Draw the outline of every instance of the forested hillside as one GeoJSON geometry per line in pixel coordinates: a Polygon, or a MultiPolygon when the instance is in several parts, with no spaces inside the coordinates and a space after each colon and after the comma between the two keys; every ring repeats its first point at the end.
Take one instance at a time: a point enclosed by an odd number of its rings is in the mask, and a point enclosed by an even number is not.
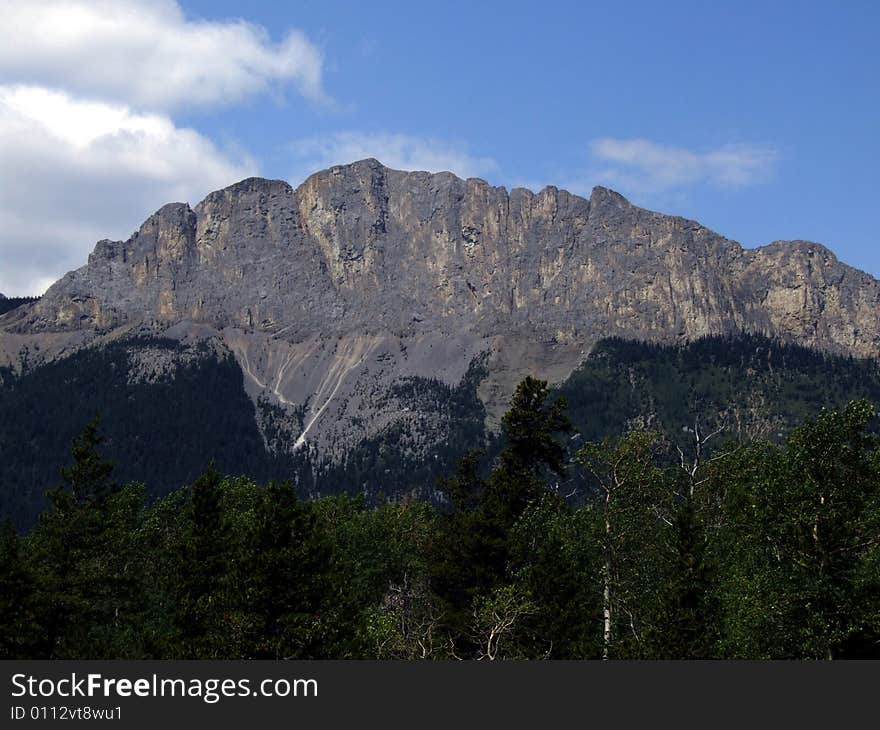
{"type": "Polygon", "coordinates": [[[725,437],[741,441],[762,438],[778,440],[806,418],[815,415],[824,407],[838,407],[854,399],[866,399],[880,406],[880,364],[875,360],[830,355],[796,345],[784,344],[760,336],[741,334],[734,337],[708,337],[680,345],[662,345],[616,339],[601,340],[578,370],[557,390],[569,403],[569,412],[578,432],[590,440],[621,432],[632,426],[661,430],[677,439],[697,421],[707,430],[723,429],[725,437]]]}
{"type": "MultiPolygon", "coordinates": [[[[44,493],[57,482],[71,441],[95,415],[101,415],[105,457],[115,465],[118,480],[143,482],[150,497],[164,495],[200,475],[212,460],[223,474],[247,475],[255,480],[290,479],[301,497],[360,493],[371,506],[408,493],[439,504],[444,499],[436,489],[437,479],[450,473],[469,448],[485,448],[484,470],[503,444],[484,429],[485,410],[476,393],[485,372],[483,361],[475,359],[463,381],[454,387],[426,377],[400,380],[389,395],[416,413],[431,413],[434,428],[442,437],[420,430],[421,421],[404,419],[353,447],[338,464],[291,447],[302,426],[264,398],[255,405],[245,393],[241,368],[228,353],[162,338],[142,337],[82,350],[44,366],[28,368],[21,377],[0,368],[0,516],[10,516],[19,528],[29,527],[46,503],[44,493]]],[[[580,368],[554,391],[565,397],[574,430],[566,447],[570,460],[584,440],[597,440],[635,428],[655,429],[681,445],[688,442],[695,423],[706,432],[722,429],[717,441],[780,440],[805,418],[860,398],[880,405],[880,369],[875,361],[828,355],[754,336],[708,338],[673,347],[612,339],[599,342],[580,368]]]]}
{"type": "Polygon", "coordinates": [[[370,503],[415,490],[430,499],[437,479],[449,471],[468,449],[483,444],[485,410],[475,394],[483,369],[476,360],[459,386],[448,386],[434,379],[410,378],[399,383],[395,394],[414,406],[429,408],[439,420],[447,437],[438,442],[396,426],[361,444],[336,465],[315,459],[306,449],[295,453],[291,447],[299,430],[283,422],[283,412],[262,398],[256,408],[244,390],[242,369],[230,354],[218,353],[203,344],[193,348],[165,338],[143,337],[116,341],[100,348],[87,348],[49,364],[27,369],[21,377],[0,367],[0,517],[11,517],[19,528],[29,527],[46,504],[45,491],[58,482],[61,467],[66,463],[68,445],[90,420],[99,415],[106,440],[104,451],[120,480],[143,482],[150,497],[161,496],[194,479],[213,461],[225,474],[245,474],[256,480],[289,479],[295,483],[300,496],[351,493],[371,494],[370,503]]]}
{"type": "Polygon", "coordinates": [[[4,297],[0,296],[0,316],[24,304],[38,301],[40,297],[4,297]]]}
{"type": "Polygon", "coordinates": [[[249,474],[258,480],[289,477],[289,464],[277,461],[265,448],[255,418],[254,405],[243,390],[241,370],[231,357],[217,357],[205,350],[192,359],[181,359],[171,372],[142,373],[135,377],[132,371],[132,351],[147,348],[168,360],[182,353],[183,346],[169,339],[147,338],[80,350],[68,357],[30,370],[20,377],[0,374],[3,382],[0,398],[0,512],[22,526],[32,524],[35,515],[45,506],[45,491],[57,483],[71,440],[98,414],[106,437],[105,456],[115,466],[117,479],[148,483],[151,494],[164,494],[198,476],[212,460],[227,474],[249,474]]]}
{"type": "Polygon", "coordinates": [[[767,658],[880,658],[880,440],[866,431],[875,411],[863,400],[803,422],[782,444],[762,442],[720,448],[708,459],[697,435],[676,464],[669,441],[659,433],[641,429],[582,444],[570,462],[566,446],[573,430],[564,405],[542,382],[528,378],[519,387],[503,423],[503,448],[487,473],[478,470],[479,454],[469,455],[440,485],[449,503],[443,509],[406,498],[367,508],[362,499],[340,496],[301,501],[289,483],[260,483],[244,477],[224,477],[213,467],[162,499],[151,502],[140,484],[121,484],[100,455],[106,444],[94,422],[77,438],[60,484],[31,534],[20,537],[9,522],[0,535],[0,658],[367,658],[398,659],[767,658]],[[578,506],[572,506],[554,487],[572,471],[580,471],[592,488],[578,506]]]}

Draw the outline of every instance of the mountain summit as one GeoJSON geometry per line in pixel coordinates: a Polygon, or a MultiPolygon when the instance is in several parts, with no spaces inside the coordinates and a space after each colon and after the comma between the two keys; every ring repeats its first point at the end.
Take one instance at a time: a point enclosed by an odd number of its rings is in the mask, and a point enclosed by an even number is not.
{"type": "Polygon", "coordinates": [[[402,172],[369,159],[315,173],[295,190],[287,182],[250,178],[209,195],[194,208],[180,202],[161,207],[128,241],[99,241],[85,266],[61,278],[38,302],[17,308],[0,319],[0,362],[16,364],[25,348],[38,341],[44,359],[127,332],[147,330],[182,340],[209,339],[232,352],[240,363],[253,398],[265,397],[302,418],[296,444],[316,443],[328,450],[414,415],[377,404],[377,393],[389,393],[402,378],[433,377],[453,385],[461,380],[476,357],[484,357],[488,372],[479,389],[491,422],[501,412],[519,376],[529,372],[556,382],[566,378],[600,337],[615,336],[657,342],[680,342],[711,334],[756,333],[828,351],[874,357],[880,354],[880,281],[842,263],[825,246],[805,241],[777,242],[749,250],[692,221],[640,209],[612,190],[596,186],[588,200],[550,186],[536,193],[520,188],[510,190],[446,173],[402,172]]]}

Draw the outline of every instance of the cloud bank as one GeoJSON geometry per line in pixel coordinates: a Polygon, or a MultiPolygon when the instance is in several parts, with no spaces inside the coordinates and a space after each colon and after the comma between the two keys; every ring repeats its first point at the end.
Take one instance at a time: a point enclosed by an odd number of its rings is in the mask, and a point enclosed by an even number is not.
{"type": "Polygon", "coordinates": [[[125,239],[148,214],[169,201],[197,201],[210,191],[257,172],[254,160],[226,153],[195,130],[177,127],[166,115],[137,113],[125,106],[79,100],[65,93],[27,86],[0,86],[0,158],[6,172],[0,179],[0,292],[11,295],[40,293],[65,272],[82,265],[97,240],[104,238],[125,239]]]}
{"type": "Polygon", "coordinates": [[[262,27],[241,20],[209,21],[189,19],[175,0],[0,0],[0,162],[4,171],[0,181],[0,290],[9,296],[40,293],[65,272],[83,264],[96,240],[125,237],[154,209],[169,201],[195,202],[210,191],[259,172],[254,159],[222,149],[198,131],[178,125],[172,117],[178,109],[219,107],[240,103],[250,96],[291,87],[313,104],[330,101],[323,87],[323,59],[320,50],[296,29],[277,41],[262,27]]]}
{"type": "Polygon", "coordinates": [[[193,106],[231,105],[276,85],[292,84],[300,94],[313,101],[327,101],[322,82],[323,60],[320,50],[299,31],[290,31],[280,42],[274,43],[265,29],[242,20],[214,22],[187,19],[179,5],[172,0],[43,0],[0,0],[0,75],[18,82],[59,88],[78,95],[123,103],[139,109],[164,110],[193,106]]]}

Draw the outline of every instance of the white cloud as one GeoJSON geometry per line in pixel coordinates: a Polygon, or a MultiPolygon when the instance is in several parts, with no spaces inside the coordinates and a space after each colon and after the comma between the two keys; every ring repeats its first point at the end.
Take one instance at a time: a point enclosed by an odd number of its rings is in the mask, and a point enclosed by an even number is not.
{"type": "Polygon", "coordinates": [[[29,84],[59,88],[78,95],[121,103],[141,109],[164,110],[188,106],[232,104],[275,85],[290,83],[309,100],[327,101],[322,83],[323,61],[321,52],[301,31],[291,31],[279,42],[273,42],[265,28],[241,20],[209,21],[187,19],[177,2],[167,0],[0,0],[0,73],[5,78],[29,84]]]}
{"type": "Polygon", "coordinates": [[[313,137],[296,141],[292,146],[294,154],[298,159],[297,169],[291,177],[294,184],[304,179],[309,174],[339,164],[344,164],[371,157],[394,169],[427,171],[431,172],[450,171],[461,177],[482,177],[498,170],[498,165],[492,158],[471,156],[464,147],[440,140],[403,134],[347,131],[324,136],[313,137]]]}
{"type": "Polygon", "coordinates": [[[588,174],[595,182],[646,195],[664,193],[692,186],[706,184],[737,188],[764,182],[771,176],[779,157],[778,151],[770,147],[748,144],[730,144],[700,153],[684,148],[664,145],[645,139],[627,139],[601,138],[591,142],[590,149],[595,166],[588,174]]]}
{"type": "Polygon", "coordinates": [[[196,202],[210,191],[255,173],[257,166],[251,159],[226,153],[196,131],[175,126],[171,119],[161,114],[139,114],[122,105],[81,101],[64,93],[31,86],[0,86],[0,160],[5,173],[0,178],[0,291],[8,295],[39,293],[67,271],[82,265],[97,239],[125,239],[149,214],[168,201],[196,202]]]}

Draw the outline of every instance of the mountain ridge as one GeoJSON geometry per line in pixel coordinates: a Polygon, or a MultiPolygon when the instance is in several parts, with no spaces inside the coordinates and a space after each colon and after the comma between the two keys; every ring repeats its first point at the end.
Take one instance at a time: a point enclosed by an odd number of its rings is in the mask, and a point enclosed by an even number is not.
{"type": "Polygon", "coordinates": [[[25,352],[47,361],[83,346],[144,329],[180,339],[214,339],[239,360],[251,398],[267,397],[303,417],[304,430],[295,442],[311,442],[326,450],[342,449],[408,416],[376,407],[378,393],[389,393],[402,378],[429,377],[457,386],[476,357],[488,354],[487,375],[479,390],[493,428],[516,382],[527,373],[560,383],[580,364],[596,340],[609,336],[668,344],[740,332],[759,334],[831,352],[876,358],[880,352],[880,281],[843,263],[824,245],[806,241],[777,242],[749,250],[692,220],[641,209],[608,188],[596,187],[587,199],[550,185],[537,192],[496,187],[478,178],[461,179],[450,173],[404,172],[368,159],[314,173],[295,189],[287,181],[249,178],[207,195],[196,207],[174,202],[159,209],[127,241],[99,241],[85,266],[58,280],[37,303],[22,305],[0,319],[0,363],[15,365],[25,352]]]}
{"type": "MultiPolygon", "coordinates": [[[[742,271],[761,259],[789,258],[806,265],[807,274],[812,274],[812,260],[825,267],[831,267],[835,284],[850,278],[861,279],[857,283],[876,292],[880,284],[869,275],[841,263],[831,250],[821,244],[809,241],[775,241],[762,247],[747,249],[689,219],[657,213],[636,207],[619,194],[601,186],[596,186],[588,200],[551,185],[535,193],[523,188],[506,189],[491,186],[480,178],[460,179],[450,173],[403,172],[385,168],[373,158],[315,173],[295,189],[284,181],[251,177],[209,194],[192,209],[187,203],[170,203],[163,206],[146,220],[137,233],[125,242],[104,240],[98,242],[86,266],[68,274],[51,287],[36,308],[28,308],[18,313],[19,322],[4,322],[5,328],[23,332],[72,330],[90,327],[102,330],[152,317],[156,324],[188,319],[250,327],[255,325],[244,311],[216,306],[208,313],[191,300],[180,307],[171,293],[181,281],[175,275],[180,265],[197,263],[200,268],[210,268],[217,258],[210,237],[214,232],[204,218],[220,222],[236,202],[263,195],[270,201],[280,196],[290,198],[294,204],[287,213],[296,216],[292,231],[273,231],[282,242],[289,236],[305,235],[317,240],[318,248],[310,252],[324,254],[321,263],[336,277],[333,283],[337,290],[354,287],[357,274],[365,274],[365,284],[380,282],[374,270],[363,264],[365,255],[376,254],[364,243],[379,237],[390,211],[384,185],[389,176],[396,176],[404,187],[398,194],[398,207],[426,192],[458,194],[457,200],[449,200],[449,207],[474,205],[477,195],[501,205],[508,225],[488,241],[496,250],[489,253],[510,254],[511,236],[518,233],[516,221],[510,221],[511,211],[547,218],[551,229],[543,239],[557,244],[560,231],[553,231],[551,226],[570,225],[563,235],[578,236],[586,224],[599,220],[599,228],[621,223],[621,217],[627,216],[646,226],[664,223],[698,255],[711,254],[728,267],[727,275],[743,277],[754,272],[742,271]],[[101,274],[114,273],[108,265],[121,255],[123,263],[140,255],[145,271],[130,271],[131,283],[142,288],[151,272],[149,256],[135,244],[144,238],[159,244],[154,263],[159,270],[163,265],[170,270],[170,288],[153,287],[154,292],[160,294],[153,309],[131,310],[124,296],[97,301],[96,284],[107,283],[101,274]],[[368,182],[373,188],[354,202],[361,208],[352,220],[345,221],[346,205],[363,190],[363,182],[368,182]],[[328,211],[336,214],[348,228],[338,227],[332,240],[324,235],[328,211]],[[76,312],[66,312],[62,306],[65,300],[83,296],[91,306],[72,307],[76,312]],[[323,204],[316,221],[302,205],[307,198],[314,207],[323,204]],[[360,213],[375,213],[375,218],[365,225],[360,213]],[[334,176],[345,178],[343,185],[332,186],[334,176]],[[89,282],[86,275],[95,272],[99,281],[89,282]],[[707,241],[694,241],[694,233],[707,241]],[[194,255],[197,260],[187,262],[186,257],[194,255]]],[[[676,336],[696,337],[726,328],[748,329],[756,324],[765,326],[768,334],[812,340],[806,344],[839,351],[854,351],[861,355],[876,355],[880,350],[880,336],[870,331],[870,339],[840,335],[814,336],[778,321],[748,322],[741,312],[691,312],[691,322],[679,322],[681,331],[661,333],[661,337],[676,336]],[[715,318],[714,322],[702,322],[700,317],[715,318]]],[[[484,243],[483,233],[494,222],[486,219],[486,213],[497,214],[497,210],[465,211],[460,231],[444,230],[444,234],[454,234],[445,243],[453,249],[471,253],[484,243]],[[466,225],[467,213],[485,213],[478,226],[466,225]]],[[[522,292],[493,292],[495,309],[511,315],[525,306],[535,306],[522,292]],[[514,296],[513,304],[502,299],[507,295],[514,296]]],[[[258,210],[245,204],[242,211],[254,213],[256,227],[235,233],[251,241],[265,233],[266,223],[272,212],[268,207],[258,210]]],[[[644,231],[615,242],[622,243],[621,252],[631,258],[637,249],[645,246],[644,231]]],[[[471,293],[479,307],[487,296],[485,292],[471,289],[471,293]]],[[[603,238],[594,233],[593,248],[600,254],[603,238]]],[[[546,290],[550,277],[545,277],[537,288],[546,290]]],[[[615,275],[614,265],[599,273],[615,275]]],[[[416,216],[412,222],[423,225],[425,220],[416,216]]],[[[620,329],[620,323],[612,323],[611,329],[620,329]]],[[[160,285],[163,272],[156,270],[160,285]]],[[[437,254],[438,246],[426,250],[437,254]]],[[[237,254],[247,255],[247,246],[237,254]]],[[[655,258],[653,263],[661,265],[665,263],[655,258]]],[[[538,261],[542,265],[552,265],[547,261],[538,261]]],[[[583,240],[573,242],[583,247],[583,240]]],[[[573,240],[562,241],[570,246],[573,240]]]]}

